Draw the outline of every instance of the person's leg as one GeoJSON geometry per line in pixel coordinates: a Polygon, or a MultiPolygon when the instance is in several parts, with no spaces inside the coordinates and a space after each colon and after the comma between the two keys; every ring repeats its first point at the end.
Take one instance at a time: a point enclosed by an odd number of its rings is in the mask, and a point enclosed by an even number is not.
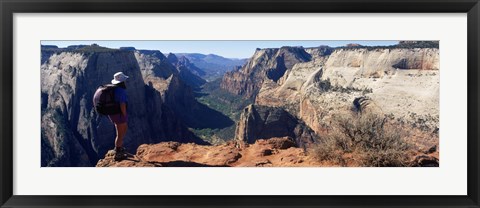
{"type": "Polygon", "coordinates": [[[114,159],[117,161],[120,161],[128,157],[127,156],[125,149],[123,147],[123,139],[126,133],[127,129],[127,123],[125,122],[126,123],[115,124],[117,135],[116,139],[115,140],[115,155],[114,159]]]}
{"type": "Polygon", "coordinates": [[[127,123],[125,122],[126,123],[115,124],[116,130],[116,134],[117,136],[115,140],[115,147],[117,148],[121,148],[123,145],[123,139],[126,133],[127,129],[127,123]]]}

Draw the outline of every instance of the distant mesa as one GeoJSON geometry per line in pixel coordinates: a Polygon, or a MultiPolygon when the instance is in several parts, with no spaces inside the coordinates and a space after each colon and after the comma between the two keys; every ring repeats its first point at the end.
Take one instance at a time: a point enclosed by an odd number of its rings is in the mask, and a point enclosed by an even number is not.
{"type": "Polygon", "coordinates": [[[416,44],[422,41],[399,41],[400,46],[402,44],[416,44]]]}
{"type": "Polygon", "coordinates": [[[41,48],[44,49],[58,49],[58,46],[54,45],[41,45],[41,48]]]}
{"type": "Polygon", "coordinates": [[[89,45],[71,45],[66,47],[68,48],[66,49],[70,49],[74,50],[86,47],[87,46],[89,45]]]}
{"type": "Polygon", "coordinates": [[[362,45],[357,43],[350,43],[345,46],[347,47],[362,47],[362,45]]]}
{"type": "Polygon", "coordinates": [[[282,49],[291,49],[289,48],[296,49],[302,49],[305,47],[301,46],[283,46],[279,48],[282,49]]]}
{"type": "Polygon", "coordinates": [[[41,49],[44,50],[53,50],[57,49],[63,51],[73,51],[82,49],[101,49],[116,50],[100,46],[99,45],[94,43],[95,44],[87,45],[82,44],[78,45],[70,45],[66,47],[62,48],[59,47],[55,45],[41,45],[41,49]]]}

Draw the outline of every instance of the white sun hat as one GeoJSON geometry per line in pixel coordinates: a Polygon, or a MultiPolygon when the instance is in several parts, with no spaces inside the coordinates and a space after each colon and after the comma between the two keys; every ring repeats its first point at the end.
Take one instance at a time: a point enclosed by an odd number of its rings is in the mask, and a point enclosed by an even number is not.
{"type": "Polygon", "coordinates": [[[129,78],[129,77],[124,74],[122,73],[124,72],[118,72],[114,74],[114,79],[110,82],[113,84],[117,84],[123,82],[129,78]]]}

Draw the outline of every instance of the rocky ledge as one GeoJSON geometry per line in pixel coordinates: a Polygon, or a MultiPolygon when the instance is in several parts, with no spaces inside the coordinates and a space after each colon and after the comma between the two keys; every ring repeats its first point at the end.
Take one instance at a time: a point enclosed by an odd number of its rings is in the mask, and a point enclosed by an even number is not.
{"type": "Polygon", "coordinates": [[[97,163],[97,167],[265,167],[317,166],[322,166],[315,159],[305,154],[303,149],[295,146],[295,142],[289,137],[273,138],[266,140],[258,140],[253,144],[239,145],[238,142],[231,141],[221,145],[212,146],[200,145],[192,143],[164,142],[156,144],[146,144],[139,146],[135,155],[132,154],[128,159],[118,162],[113,159],[113,152],[111,151],[102,159],[97,163]]]}
{"type": "MultiPolygon", "coordinates": [[[[156,144],[145,144],[138,147],[136,154],[130,154],[127,159],[120,161],[115,161],[113,151],[109,151],[106,155],[104,159],[99,160],[96,167],[331,167],[340,165],[326,161],[320,161],[312,155],[305,153],[304,149],[297,147],[294,140],[289,137],[278,137],[265,140],[261,139],[252,144],[241,143],[240,141],[231,141],[224,144],[211,146],[191,143],[167,142],[163,142],[156,144]]],[[[414,167],[439,167],[438,152],[436,149],[429,152],[419,153],[411,155],[411,161],[405,166],[414,167]]],[[[355,157],[354,155],[344,156],[352,162],[355,157]]],[[[353,163],[348,166],[359,166],[359,164],[353,163]]]]}

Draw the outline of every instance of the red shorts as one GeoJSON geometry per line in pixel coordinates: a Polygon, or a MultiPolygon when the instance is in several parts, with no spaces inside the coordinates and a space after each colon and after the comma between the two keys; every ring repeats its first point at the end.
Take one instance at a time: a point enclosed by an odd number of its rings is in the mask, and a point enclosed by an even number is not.
{"type": "Polygon", "coordinates": [[[116,114],[114,115],[110,115],[108,116],[111,121],[116,124],[122,124],[127,122],[128,120],[128,115],[124,116],[121,114],[116,114]]]}

